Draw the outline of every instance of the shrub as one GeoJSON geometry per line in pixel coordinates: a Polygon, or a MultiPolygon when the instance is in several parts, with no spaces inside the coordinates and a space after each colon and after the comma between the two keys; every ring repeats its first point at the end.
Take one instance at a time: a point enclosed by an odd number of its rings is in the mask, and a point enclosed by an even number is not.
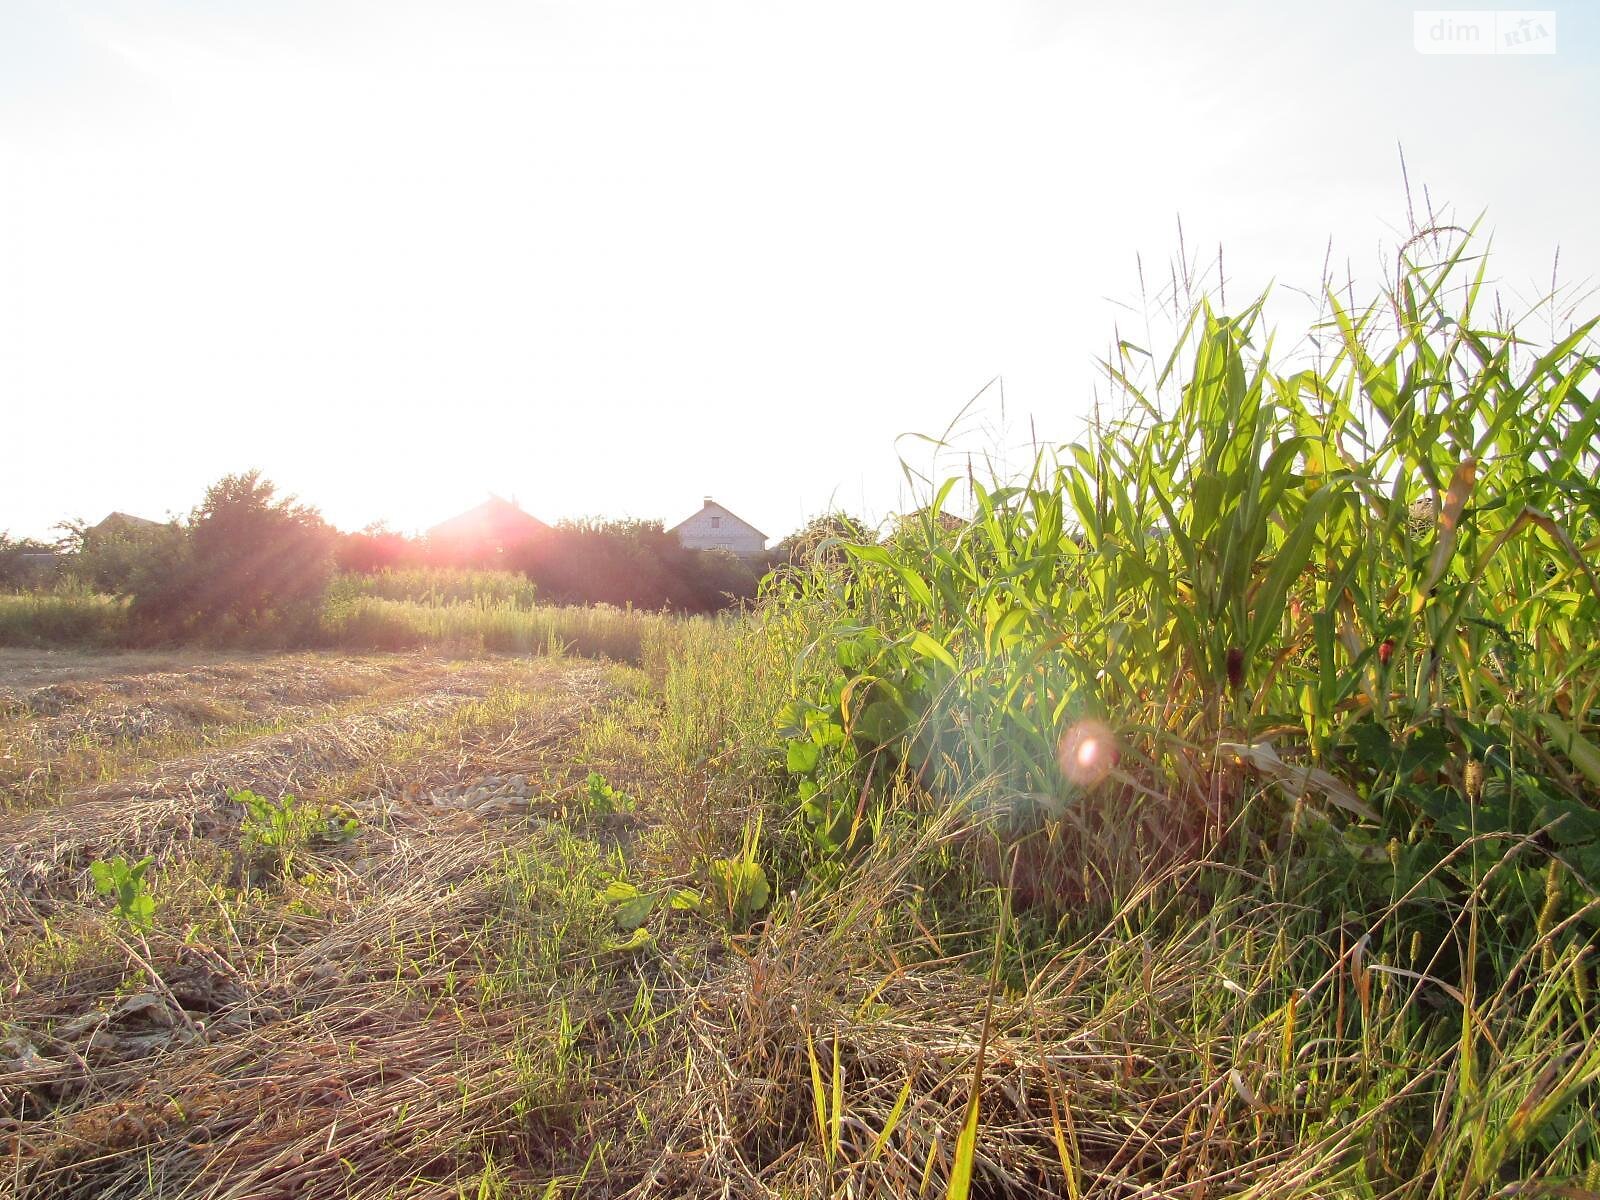
{"type": "Polygon", "coordinates": [[[14,539],[0,531],[0,589],[35,588],[53,583],[59,574],[60,563],[52,546],[31,538],[14,539]]]}
{"type": "Polygon", "coordinates": [[[358,532],[338,535],[335,557],[338,569],[345,572],[366,573],[398,570],[417,563],[420,557],[419,547],[411,540],[378,522],[358,532]]]}
{"type": "Polygon", "coordinates": [[[657,521],[567,521],[507,554],[507,565],[526,573],[538,586],[540,595],[559,603],[605,603],[618,606],[702,613],[719,610],[754,596],[766,566],[765,560],[747,560],[723,551],[689,551],[657,521]]]}
{"type": "Polygon", "coordinates": [[[779,541],[772,551],[774,560],[793,566],[806,566],[820,556],[833,563],[842,562],[845,557],[840,544],[847,542],[863,542],[872,538],[872,528],[865,520],[842,511],[834,511],[814,517],[801,528],[779,541]]]}
{"type": "Polygon", "coordinates": [[[186,553],[186,533],[175,521],[159,525],[111,523],[108,528],[90,527],[78,522],[67,525],[75,551],[71,569],[73,578],[90,591],[111,595],[131,596],[138,590],[149,590],[178,571],[186,553]]]}

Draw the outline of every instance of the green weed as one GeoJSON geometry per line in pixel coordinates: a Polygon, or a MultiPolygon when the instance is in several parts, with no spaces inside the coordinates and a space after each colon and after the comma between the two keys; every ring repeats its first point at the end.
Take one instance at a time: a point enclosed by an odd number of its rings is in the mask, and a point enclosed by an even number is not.
{"type": "Polygon", "coordinates": [[[97,892],[113,900],[115,917],[137,932],[148,933],[153,929],[154,903],[145,880],[146,873],[154,860],[149,855],[130,865],[124,856],[118,855],[108,861],[97,860],[91,864],[92,881],[97,892]]]}
{"type": "Polygon", "coordinates": [[[634,798],[612,787],[601,773],[591,770],[587,776],[580,802],[584,813],[591,816],[607,816],[634,812],[636,806],[634,798]]]}
{"type": "Polygon", "coordinates": [[[294,795],[285,795],[276,800],[246,790],[230,794],[230,799],[244,807],[245,812],[241,825],[241,842],[247,861],[270,864],[287,874],[292,872],[294,855],[314,845],[349,840],[359,832],[359,821],[354,815],[326,808],[316,803],[299,801],[294,795]]]}

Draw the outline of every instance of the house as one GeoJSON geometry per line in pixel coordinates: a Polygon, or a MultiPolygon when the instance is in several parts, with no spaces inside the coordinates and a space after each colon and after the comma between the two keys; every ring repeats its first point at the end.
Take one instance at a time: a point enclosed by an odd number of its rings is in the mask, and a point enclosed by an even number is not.
{"type": "Polygon", "coordinates": [[[449,554],[474,558],[501,553],[509,548],[525,544],[549,529],[546,524],[522,510],[516,503],[491,494],[485,502],[429,529],[426,534],[429,544],[449,554]]]}
{"type": "Polygon", "coordinates": [[[708,496],[700,510],[668,531],[676,536],[683,548],[697,550],[724,549],[738,555],[752,557],[764,554],[766,549],[766,535],[708,496]]]}
{"type": "Polygon", "coordinates": [[[85,534],[103,537],[125,537],[134,536],[160,528],[162,523],[118,511],[114,511],[98,523],[85,529],[85,534]]]}

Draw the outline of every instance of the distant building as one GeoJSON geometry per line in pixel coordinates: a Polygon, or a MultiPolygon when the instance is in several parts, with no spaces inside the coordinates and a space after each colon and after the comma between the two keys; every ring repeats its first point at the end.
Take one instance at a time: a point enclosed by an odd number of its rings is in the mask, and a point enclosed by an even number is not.
{"type": "Polygon", "coordinates": [[[720,549],[744,556],[757,556],[766,552],[766,535],[709,497],[705,497],[702,509],[668,531],[677,536],[681,545],[687,549],[702,550],[720,549]]]}
{"type": "Polygon", "coordinates": [[[90,527],[85,531],[88,535],[124,537],[150,531],[160,528],[162,523],[115,510],[100,522],[90,527]]]}
{"type": "Polygon", "coordinates": [[[426,534],[429,544],[448,553],[473,558],[500,553],[511,547],[524,544],[550,529],[546,524],[522,510],[515,502],[492,495],[484,503],[429,529],[426,534]]]}

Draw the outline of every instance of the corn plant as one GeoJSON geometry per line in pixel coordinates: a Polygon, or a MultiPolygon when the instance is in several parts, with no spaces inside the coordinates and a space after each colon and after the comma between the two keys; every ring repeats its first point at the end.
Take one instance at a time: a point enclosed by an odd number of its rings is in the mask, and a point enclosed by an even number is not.
{"type": "MultiPolygon", "coordinates": [[[[1238,880],[1185,867],[1224,859],[1306,913],[1300,936],[1344,938],[1332,951],[1344,1000],[1312,1017],[1293,948],[1276,949],[1286,1048],[1315,1026],[1357,1066],[1327,1073],[1328,1101],[1394,1108],[1381,1140],[1398,1178],[1471,1180],[1475,1188],[1586,1155],[1571,1113],[1594,1099],[1593,1010],[1583,953],[1600,935],[1600,384],[1593,319],[1536,340],[1484,300],[1485,265],[1470,236],[1436,233],[1403,247],[1394,284],[1365,308],[1329,294],[1315,360],[1278,365],[1259,301],[1231,314],[1201,300],[1163,356],[1122,342],[1107,369],[1125,408],[1075,444],[1042,450],[1022,477],[946,479],[922,509],[883,539],[846,535],[769,585],[767,620],[807,629],[780,716],[783,843],[820,883],[935,813],[966,832],[938,838],[922,879],[953,908],[984,886],[1005,881],[1028,927],[1085,932],[1168,868],[1197,883],[1173,904],[1240,896],[1238,880]],[[1381,1058],[1453,1064],[1462,1084],[1426,1091],[1439,1134],[1417,1138],[1401,1118],[1420,1083],[1380,1077],[1381,1058]],[[1462,999],[1451,1017],[1393,1003],[1391,980],[1424,979],[1462,999]],[[1529,1071],[1543,1044],[1561,1069],[1529,1071]],[[969,516],[948,520],[958,489],[970,500],[969,516]]],[[[1061,1137],[1062,1168],[1075,1180],[1079,1154],[1061,1137]]]]}
{"type": "Polygon", "coordinates": [[[1140,376],[1125,363],[1108,364],[1129,403],[1127,417],[1099,425],[1085,442],[1042,454],[1021,483],[969,481],[974,513],[954,533],[938,518],[959,480],[947,480],[924,512],[885,542],[844,542],[852,570],[821,568],[800,586],[800,604],[835,595],[841,612],[784,720],[803,812],[826,853],[845,850],[856,797],[821,785],[885,749],[947,795],[980,783],[1026,821],[1089,803],[1059,758],[1064,733],[1090,718],[1121,729],[1156,791],[1212,795],[1213,817],[1226,818],[1239,759],[1217,748],[1270,742],[1283,761],[1345,769],[1387,737],[1387,771],[1360,781],[1381,804],[1386,831],[1403,836],[1422,814],[1412,795],[1394,792],[1400,755],[1428,736],[1441,780],[1476,760],[1494,775],[1485,789],[1522,787],[1531,771],[1543,781],[1537,813],[1561,811],[1587,856],[1594,833],[1579,811],[1600,779],[1595,733],[1600,586],[1587,559],[1600,544],[1593,321],[1535,351],[1514,330],[1481,325],[1475,307],[1483,269],[1452,291],[1467,262],[1464,242],[1436,265],[1407,264],[1394,293],[1357,314],[1329,297],[1336,355],[1319,369],[1273,370],[1258,303],[1231,317],[1200,304],[1168,360],[1140,376]],[[1508,774],[1511,753],[1522,755],[1523,778],[1508,774]]]}

